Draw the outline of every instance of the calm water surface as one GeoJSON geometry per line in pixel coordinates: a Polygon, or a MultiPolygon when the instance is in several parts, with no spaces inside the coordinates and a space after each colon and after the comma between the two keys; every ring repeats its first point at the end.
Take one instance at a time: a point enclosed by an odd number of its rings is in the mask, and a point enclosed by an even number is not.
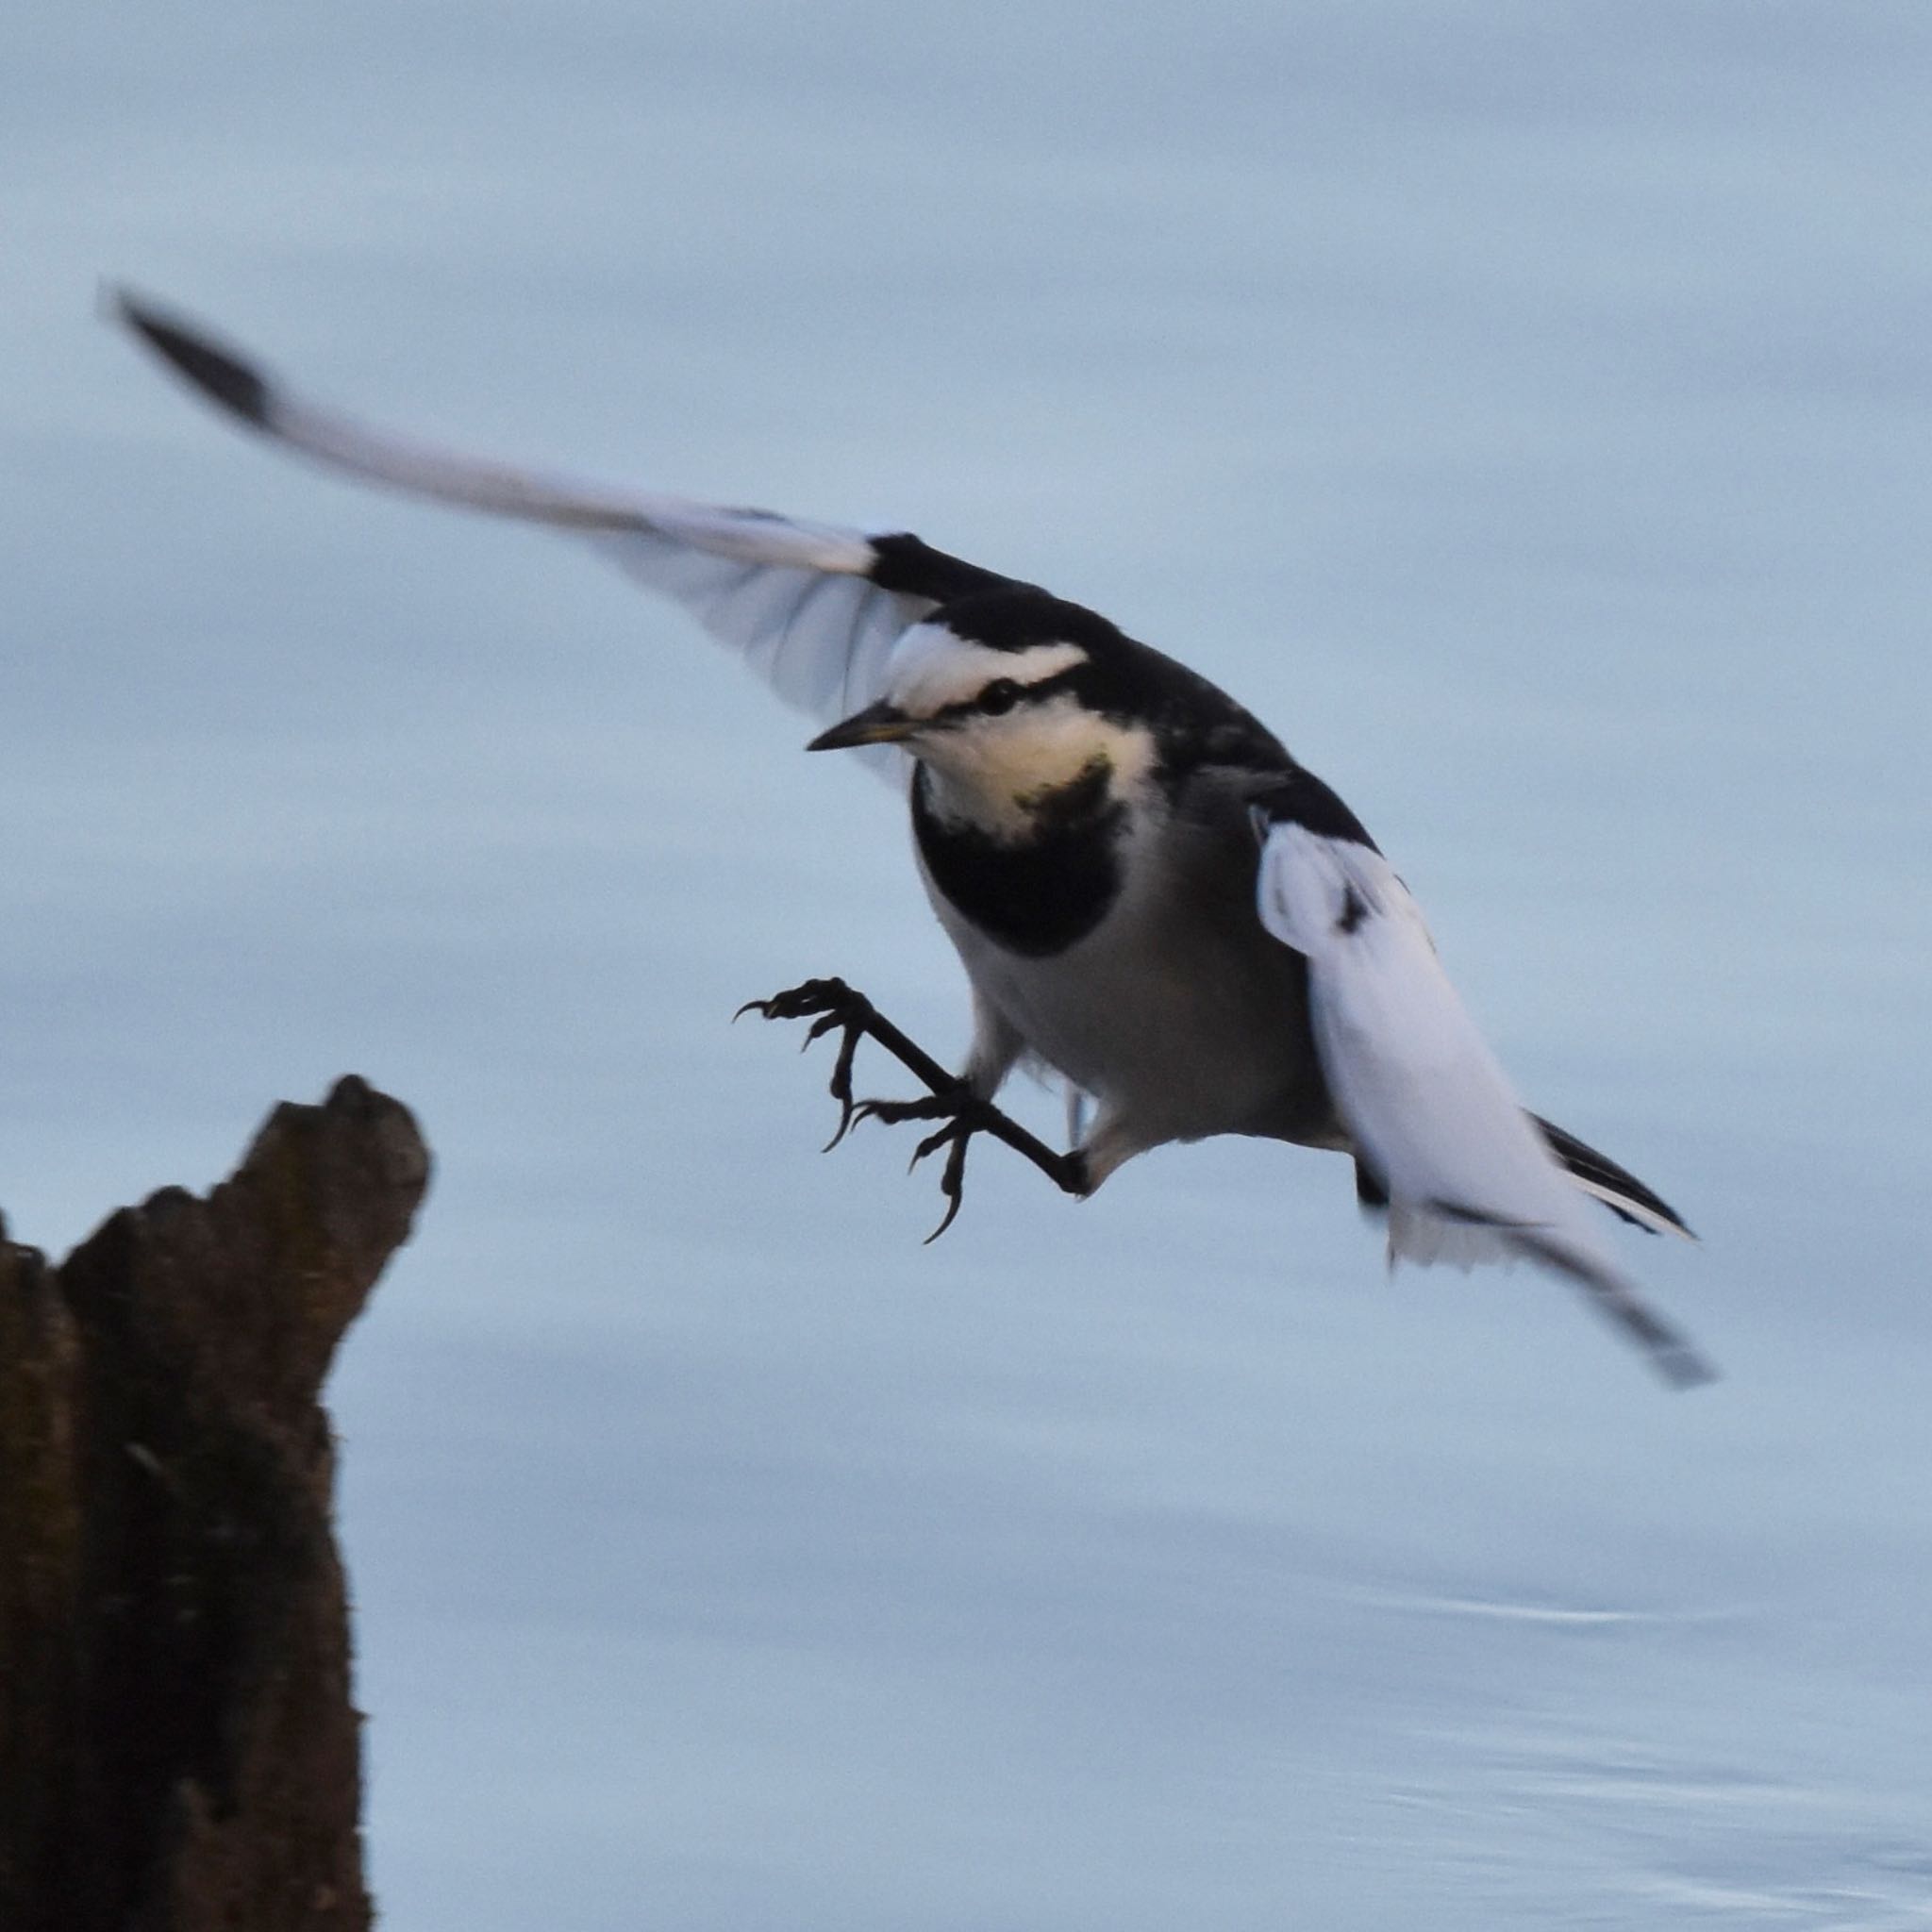
{"type": "Polygon", "coordinates": [[[440,1157],[432,1205],[338,1369],[377,1894],[395,1926],[511,1928],[1860,1927],[1932,1925],[1932,1695],[1925,1689],[1932,1334],[1919,1236],[1926,1167],[1926,660],[1932,29],[1916,5],[1045,7],[1026,25],[897,8],[348,5],[298,20],[188,4],[153,17],[15,8],[0,80],[0,534],[9,609],[0,672],[0,1194],[20,1236],[64,1247],[114,1202],[222,1174],[265,1108],[356,1068],[416,1106],[440,1157]],[[1630,1258],[1728,1372],[1715,1390],[1671,1400],[1561,1289],[1529,1276],[1385,1275],[1340,1161],[1229,1141],[1150,1156],[1077,1208],[989,1149],[954,1234],[923,1250],[936,1198],[884,1131],[823,1158],[824,1070],[730,1009],[810,972],[842,971],[938,1048],[964,1043],[963,991],[884,798],[666,611],[558,542],[354,493],[269,458],[190,409],[90,313],[108,273],[193,307],[370,413],[596,473],[826,516],[894,523],[1092,604],[1238,691],[1360,810],[1424,901],[1450,963],[1535,1104],[1630,1161],[1700,1226],[1701,1250],[1630,1241],[1630,1258]]]}

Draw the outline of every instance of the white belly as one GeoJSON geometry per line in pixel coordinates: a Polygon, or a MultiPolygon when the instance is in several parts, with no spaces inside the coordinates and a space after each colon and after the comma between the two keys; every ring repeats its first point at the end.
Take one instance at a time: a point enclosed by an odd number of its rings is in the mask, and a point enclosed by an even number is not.
{"type": "Polygon", "coordinates": [[[1307,1029],[1304,975],[1299,957],[1267,937],[1244,900],[1206,907],[1183,902],[1143,874],[1091,933],[1046,958],[1009,953],[971,924],[927,882],[928,893],[977,991],[1020,1033],[1033,1052],[1101,1103],[1103,1113],[1125,1119],[1144,1146],[1223,1132],[1281,1133],[1299,1140],[1303,1117],[1327,1115],[1307,1029]]]}

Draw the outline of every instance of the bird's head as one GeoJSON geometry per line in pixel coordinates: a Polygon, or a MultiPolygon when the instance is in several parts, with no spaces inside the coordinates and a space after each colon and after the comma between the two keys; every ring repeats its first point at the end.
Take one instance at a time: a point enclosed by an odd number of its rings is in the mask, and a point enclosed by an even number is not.
{"type": "Polygon", "coordinates": [[[808,748],[825,750],[897,742],[928,770],[932,802],[941,812],[1009,837],[1020,837],[1075,785],[1097,801],[1138,784],[1157,761],[1153,730],[1109,696],[1108,643],[1118,637],[1091,614],[1035,591],[1003,591],[960,601],[908,630],[892,647],[881,700],[823,733],[808,748]]]}

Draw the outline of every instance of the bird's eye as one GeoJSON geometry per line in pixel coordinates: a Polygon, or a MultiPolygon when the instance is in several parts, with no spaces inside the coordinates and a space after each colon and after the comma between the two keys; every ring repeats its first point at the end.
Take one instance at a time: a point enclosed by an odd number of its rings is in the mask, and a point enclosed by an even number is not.
{"type": "Polygon", "coordinates": [[[1003,678],[992,681],[980,693],[977,700],[977,709],[987,715],[1000,715],[1011,710],[1020,698],[1020,687],[1011,680],[1003,678]]]}

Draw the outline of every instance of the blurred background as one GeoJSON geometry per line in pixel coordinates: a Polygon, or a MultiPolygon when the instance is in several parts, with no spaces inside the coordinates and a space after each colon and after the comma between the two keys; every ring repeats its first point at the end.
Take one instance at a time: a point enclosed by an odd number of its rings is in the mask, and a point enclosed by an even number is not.
{"type": "Polygon", "coordinates": [[[334,1378],[368,1743],[373,1883],[390,1924],[415,1928],[923,1928],[1916,1926],[1932,1924],[1932,1706],[1924,1692],[1932,1329],[1918,1237],[1927,1151],[1926,520],[1932,506],[1932,21],[1911,0],[1041,5],[1024,15],[896,5],[341,4],[253,11],[186,0],[157,10],[13,7],[1,76],[0,1197],[18,1238],[63,1250],[115,1203],[225,1174],[264,1110],[355,1069],[416,1107],[440,1161],[430,1205],[334,1378]],[[126,277],[375,420],[588,474],[921,534],[1093,606],[1234,690],[1357,808],[1420,894],[1452,970],[1531,1101],[1652,1181],[1707,1239],[1624,1251],[1727,1378],[1674,1399],[1560,1286],[1530,1274],[1385,1274],[1339,1159],[1232,1141],[1159,1152],[1075,1207],[997,1147],[977,1150],[960,1223],[930,1250],[936,1179],[875,1127],[825,1159],[827,1061],[731,1009],[813,973],[841,972],[935,1051],[964,1046],[964,982],[921,900],[897,809],[670,609],[557,540],[353,491],[231,435],[95,316],[99,282],[126,277]]]}

